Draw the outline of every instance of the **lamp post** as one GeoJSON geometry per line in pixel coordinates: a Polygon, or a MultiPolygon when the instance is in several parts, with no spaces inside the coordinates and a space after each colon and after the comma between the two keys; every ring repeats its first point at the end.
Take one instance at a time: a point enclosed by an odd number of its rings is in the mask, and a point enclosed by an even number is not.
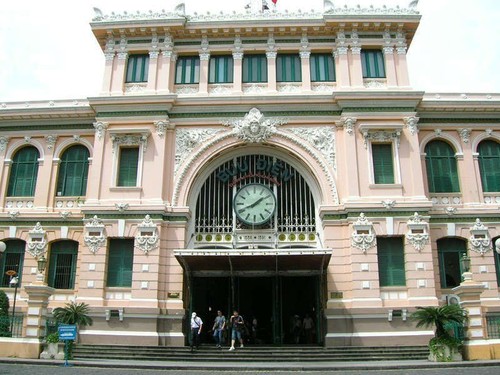
{"type": "Polygon", "coordinates": [[[15,316],[15,311],[17,294],[18,282],[19,282],[17,274],[17,272],[13,270],[10,270],[5,273],[10,276],[9,286],[10,284],[10,286],[15,288],[13,302],[11,325],[10,331],[12,336],[13,336],[13,328],[15,316]]]}
{"type": "Polygon", "coordinates": [[[499,255],[500,253],[500,237],[496,239],[495,244],[495,250],[499,255]]]}
{"type": "Polygon", "coordinates": [[[47,261],[43,254],[37,260],[38,275],[37,276],[37,282],[43,283],[44,281],[44,272],[46,267],[47,261]]]}
{"type": "Polygon", "coordinates": [[[472,272],[470,272],[471,259],[470,258],[467,254],[468,253],[463,253],[461,258],[460,261],[462,271],[463,281],[465,283],[470,282],[468,283],[472,282],[472,272]]]}
{"type": "Polygon", "coordinates": [[[0,261],[1,261],[4,251],[5,253],[6,248],[6,244],[2,241],[0,241],[0,261]]]}

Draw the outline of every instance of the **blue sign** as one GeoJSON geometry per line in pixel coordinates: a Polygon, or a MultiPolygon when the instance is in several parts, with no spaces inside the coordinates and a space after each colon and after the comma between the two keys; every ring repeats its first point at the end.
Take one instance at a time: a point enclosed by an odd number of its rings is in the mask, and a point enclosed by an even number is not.
{"type": "Polygon", "coordinates": [[[74,340],[76,339],[77,329],[76,325],[60,325],[58,329],[59,339],[62,340],[74,340]]]}

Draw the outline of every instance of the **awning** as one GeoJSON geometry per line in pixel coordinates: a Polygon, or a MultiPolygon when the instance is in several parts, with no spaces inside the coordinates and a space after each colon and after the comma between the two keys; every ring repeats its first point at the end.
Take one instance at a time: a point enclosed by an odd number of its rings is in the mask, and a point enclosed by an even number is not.
{"type": "Polygon", "coordinates": [[[328,266],[332,253],[332,249],[284,249],[189,249],[175,250],[174,255],[187,273],[194,276],[258,275],[289,274],[321,274],[328,266]]]}

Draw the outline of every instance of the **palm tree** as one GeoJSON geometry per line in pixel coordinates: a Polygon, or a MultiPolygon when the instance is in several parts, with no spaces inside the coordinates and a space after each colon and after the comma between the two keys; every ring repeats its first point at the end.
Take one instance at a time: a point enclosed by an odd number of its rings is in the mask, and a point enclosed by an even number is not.
{"type": "Polygon", "coordinates": [[[445,338],[449,338],[451,337],[445,328],[445,325],[450,322],[454,322],[462,325],[467,319],[466,311],[458,305],[445,305],[440,307],[417,307],[417,311],[411,315],[411,319],[417,321],[416,327],[429,327],[434,326],[436,327],[435,336],[436,339],[445,338]]]}
{"type": "Polygon", "coordinates": [[[78,326],[85,326],[92,325],[93,321],[91,317],[88,315],[90,312],[90,308],[88,304],[83,303],[77,303],[73,302],[67,303],[65,307],[59,307],[53,310],[53,314],[54,318],[60,323],[67,324],[74,324],[78,326]]]}

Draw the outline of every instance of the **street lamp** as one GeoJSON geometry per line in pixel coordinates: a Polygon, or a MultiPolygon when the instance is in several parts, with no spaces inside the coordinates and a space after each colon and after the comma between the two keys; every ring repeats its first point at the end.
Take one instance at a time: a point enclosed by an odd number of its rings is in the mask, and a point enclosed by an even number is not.
{"type": "Polygon", "coordinates": [[[13,270],[10,270],[6,272],[10,277],[9,286],[15,288],[13,302],[12,314],[11,323],[11,327],[10,331],[12,336],[13,336],[13,328],[15,316],[15,311],[17,294],[18,282],[19,282],[17,274],[17,272],[13,270]]]}
{"type": "Polygon", "coordinates": [[[37,260],[37,266],[38,270],[37,281],[42,282],[44,281],[44,272],[46,267],[47,261],[43,254],[37,260]]]}
{"type": "Polygon", "coordinates": [[[5,252],[6,248],[6,244],[2,241],[0,241],[0,261],[2,257],[4,252],[5,252]]]}
{"type": "Polygon", "coordinates": [[[460,260],[461,268],[462,270],[463,282],[471,282],[472,280],[472,272],[470,272],[471,258],[464,252],[460,260]]]}
{"type": "Polygon", "coordinates": [[[495,250],[499,255],[500,253],[500,237],[496,239],[495,244],[495,250]]]}

